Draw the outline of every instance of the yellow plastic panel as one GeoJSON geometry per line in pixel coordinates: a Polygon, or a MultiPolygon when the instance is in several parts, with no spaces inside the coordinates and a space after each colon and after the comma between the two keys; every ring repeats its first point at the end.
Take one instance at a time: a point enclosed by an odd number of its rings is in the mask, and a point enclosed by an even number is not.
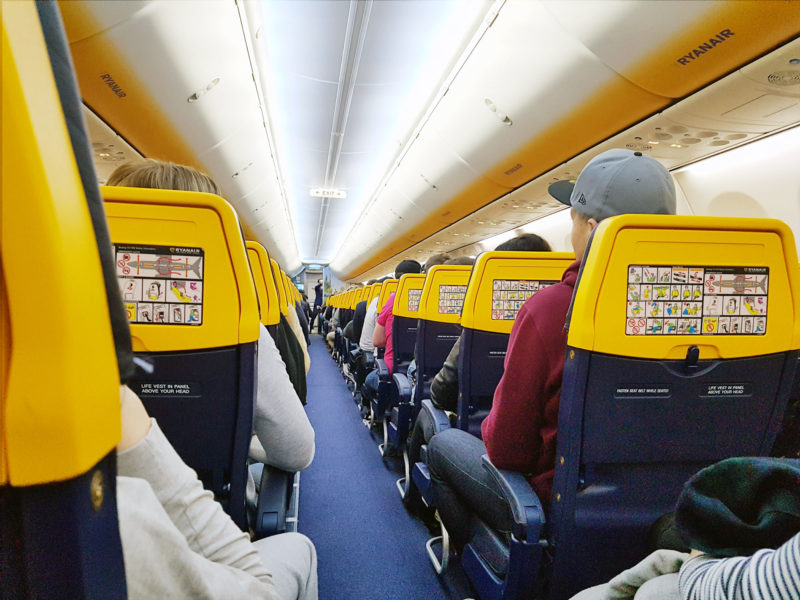
{"type": "Polygon", "coordinates": [[[461,311],[472,267],[464,265],[438,265],[431,268],[427,274],[421,297],[419,318],[431,321],[450,323],[460,323],[461,311]]]}
{"type": "Polygon", "coordinates": [[[287,306],[287,310],[294,307],[294,303],[293,298],[291,291],[291,284],[289,279],[285,272],[281,271],[282,280],[284,288],[286,298],[287,306]]]}
{"type": "Polygon", "coordinates": [[[286,316],[288,307],[285,289],[283,284],[282,271],[280,267],[275,259],[270,258],[270,262],[278,294],[279,302],[279,307],[282,314],[286,316]]]}
{"type": "Polygon", "coordinates": [[[246,245],[249,259],[256,285],[260,308],[261,322],[266,326],[279,324],[280,317],[279,299],[267,251],[259,242],[247,241],[246,245]]]}
{"type": "Polygon", "coordinates": [[[377,308],[379,313],[380,313],[391,295],[396,291],[398,284],[398,279],[390,279],[385,281],[381,289],[377,308]]]}
{"type": "Polygon", "coordinates": [[[393,310],[393,315],[412,318],[418,318],[422,292],[426,278],[426,274],[405,274],[400,278],[396,294],[393,310]]]}
{"type": "Polygon", "coordinates": [[[380,296],[381,290],[383,283],[381,282],[377,282],[370,287],[370,291],[368,299],[368,307],[372,303],[373,299],[380,296]]]}
{"type": "Polygon", "coordinates": [[[363,294],[364,288],[356,288],[351,298],[349,308],[354,309],[360,301],[363,294]]]}
{"type": "Polygon", "coordinates": [[[462,327],[500,333],[510,334],[517,313],[526,299],[550,284],[560,281],[563,273],[575,259],[573,253],[537,252],[514,252],[492,251],[480,254],[474,266],[467,290],[462,311],[461,323],[462,327]]]}
{"type": "Polygon", "coordinates": [[[131,302],[126,302],[130,317],[134,351],[169,351],[221,347],[256,341],[259,336],[259,318],[256,292],[236,213],[224,199],[211,194],[178,191],[107,186],[101,188],[105,201],[111,237],[116,249],[117,271],[125,302],[128,286],[133,284],[131,302]],[[158,257],[159,263],[154,268],[149,248],[164,247],[171,258],[158,257]],[[162,323],[138,322],[149,318],[156,320],[158,308],[167,305],[167,320],[162,323]],[[163,285],[151,291],[151,283],[156,280],[163,285]],[[127,251],[132,247],[141,247],[141,254],[127,251]],[[142,283],[126,283],[125,275],[142,283]],[[182,270],[174,275],[172,261],[182,270]],[[154,312],[151,316],[141,312],[148,308],[154,312]],[[182,253],[190,253],[178,260],[182,253]]]}
{"type": "Polygon", "coordinates": [[[791,230],[778,220],[673,216],[628,215],[605,220],[597,229],[576,294],[568,342],[571,346],[615,355],[657,359],[683,359],[691,345],[699,346],[701,358],[732,358],[767,354],[800,348],[800,322],[796,314],[800,299],[796,248],[791,230]]]}
{"type": "Polygon", "coordinates": [[[2,4],[2,212],[0,237],[4,302],[2,318],[5,372],[0,385],[0,481],[17,487],[68,479],[85,472],[115,448],[120,436],[119,376],[98,249],[34,2],[16,1],[2,4]]]}

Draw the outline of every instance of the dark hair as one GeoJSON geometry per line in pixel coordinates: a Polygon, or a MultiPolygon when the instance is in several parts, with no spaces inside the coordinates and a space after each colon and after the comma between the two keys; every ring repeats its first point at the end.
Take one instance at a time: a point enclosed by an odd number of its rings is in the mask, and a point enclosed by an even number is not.
{"type": "Polygon", "coordinates": [[[419,274],[422,270],[422,266],[415,260],[411,260],[407,259],[400,262],[397,266],[395,270],[395,278],[399,279],[402,275],[410,273],[415,274],[419,274]]]}
{"type": "Polygon", "coordinates": [[[530,233],[526,233],[518,236],[502,243],[495,248],[496,251],[513,251],[548,252],[552,251],[548,242],[536,234],[530,233]]]}

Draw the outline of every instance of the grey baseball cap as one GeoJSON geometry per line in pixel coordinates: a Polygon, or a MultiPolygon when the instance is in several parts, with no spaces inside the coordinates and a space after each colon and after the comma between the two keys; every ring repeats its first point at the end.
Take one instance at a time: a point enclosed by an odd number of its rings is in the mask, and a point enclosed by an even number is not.
{"type": "Polygon", "coordinates": [[[579,175],[577,181],[557,181],[547,188],[551,196],[587,217],[601,221],[606,218],[624,214],[676,214],[676,199],[673,181],[667,169],[655,159],[641,153],[623,149],[613,149],[602,153],[592,159],[579,175]]]}

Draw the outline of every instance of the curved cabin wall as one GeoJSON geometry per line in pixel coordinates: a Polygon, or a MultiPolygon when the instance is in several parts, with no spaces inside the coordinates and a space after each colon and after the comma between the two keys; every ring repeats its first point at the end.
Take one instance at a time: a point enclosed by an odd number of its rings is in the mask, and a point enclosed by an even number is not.
{"type": "MultiPolygon", "coordinates": [[[[511,230],[515,221],[528,222],[557,208],[544,195],[519,187],[544,175],[572,177],[585,163],[582,153],[622,131],[633,132],[640,121],[791,39],[800,32],[800,2],[535,2],[508,0],[466,61],[402,158],[367,205],[330,266],[344,279],[366,279],[369,273],[417,244],[431,242],[452,224],[464,245],[479,228],[482,234],[511,230]],[[500,197],[503,218],[476,223],[468,220],[500,197]]],[[[152,2],[143,4],[68,2],[61,4],[81,87],[87,104],[144,154],[202,166],[218,180],[249,230],[291,273],[299,264],[289,205],[285,199],[258,106],[259,94],[253,84],[239,17],[233,5],[214,3],[152,2]]],[[[697,133],[717,111],[700,111],[698,119],[690,106],[684,119],[698,124],[664,123],[697,133]]],[[[647,151],[670,165],[682,164],[683,157],[658,156],[652,147],[647,151]]],[[[642,131],[639,141],[615,139],[645,145],[651,131],[642,131]]],[[[450,238],[440,249],[453,247],[454,234],[450,238]]],[[[755,127],[748,136],[768,129],[755,127]]],[[[544,177],[537,184],[546,190],[544,177]]]]}

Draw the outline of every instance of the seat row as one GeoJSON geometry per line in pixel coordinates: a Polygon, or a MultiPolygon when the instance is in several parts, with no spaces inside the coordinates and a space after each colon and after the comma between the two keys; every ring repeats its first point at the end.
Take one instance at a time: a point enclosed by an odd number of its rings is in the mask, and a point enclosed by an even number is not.
{"type": "MultiPolygon", "coordinates": [[[[606,581],[648,554],[648,532],[661,516],[670,513],[685,481],[703,467],[732,456],[769,456],[793,390],[800,347],[800,278],[794,237],[786,225],[776,220],[674,216],[629,215],[605,219],[597,229],[585,255],[566,325],[568,337],[558,423],[557,453],[552,498],[539,498],[521,473],[496,468],[485,455],[483,464],[503,491],[514,521],[509,538],[474,516],[469,540],[459,559],[481,599],[541,598],[566,599],[581,589],[606,581]]],[[[478,436],[503,372],[508,339],[517,314],[526,299],[558,280],[575,257],[556,253],[487,252],[479,256],[473,268],[446,264],[432,267],[426,275],[408,275],[329,298],[344,325],[359,299],[379,295],[385,301],[394,292],[393,353],[395,369],[391,378],[377,359],[381,384],[369,407],[370,423],[383,428],[382,452],[405,451],[405,476],[396,483],[404,496],[413,480],[429,506],[439,506],[423,446],[418,463],[408,464],[408,436],[421,410],[427,413],[437,432],[453,426],[478,436]],[[459,337],[457,410],[450,414],[436,408],[430,398],[430,384],[459,337]]],[[[337,332],[334,355],[351,381],[353,345],[337,332]]],[[[428,542],[428,552],[437,571],[448,567],[447,531],[438,550],[439,539],[428,542]]]]}

